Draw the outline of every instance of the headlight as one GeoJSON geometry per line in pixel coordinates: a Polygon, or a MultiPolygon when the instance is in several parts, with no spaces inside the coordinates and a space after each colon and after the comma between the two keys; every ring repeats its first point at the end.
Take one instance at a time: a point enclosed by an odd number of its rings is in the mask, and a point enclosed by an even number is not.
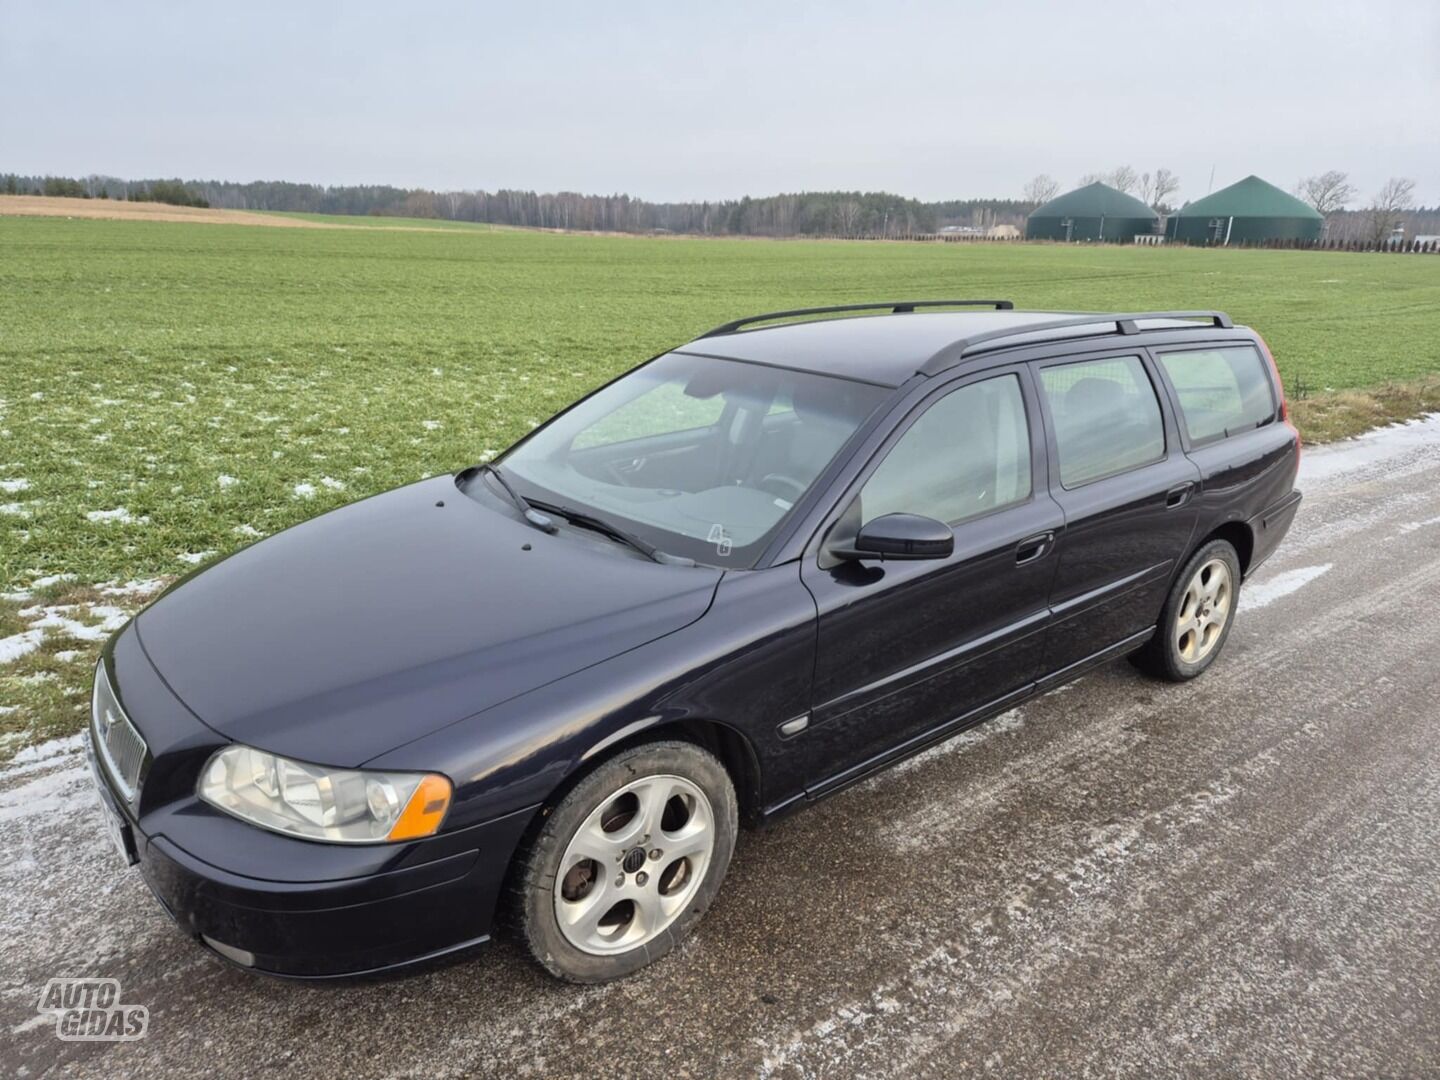
{"type": "Polygon", "coordinates": [[[290,760],[245,746],[233,745],[214,754],[203,771],[197,791],[202,800],[247,822],[282,833],[335,843],[372,843],[412,839],[434,835],[446,814],[452,793],[451,781],[438,774],[381,772],[329,768],[290,760]]]}

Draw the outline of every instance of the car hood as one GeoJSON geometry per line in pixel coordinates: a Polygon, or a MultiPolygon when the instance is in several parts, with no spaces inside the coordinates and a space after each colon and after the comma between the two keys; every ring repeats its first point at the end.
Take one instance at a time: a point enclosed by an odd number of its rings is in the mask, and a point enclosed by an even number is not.
{"type": "Polygon", "coordinates": [[[548,535],[464,495],[444,475],[335,510],[255,544],[181,581],[139,616],[136,625],[145,653],[174,692],[201,721],[230,739],[306,761],[350,767],[528,691],[685,627],[706,612],[723,572],[709,568],[660,565],[573,535],[548,535]]]}

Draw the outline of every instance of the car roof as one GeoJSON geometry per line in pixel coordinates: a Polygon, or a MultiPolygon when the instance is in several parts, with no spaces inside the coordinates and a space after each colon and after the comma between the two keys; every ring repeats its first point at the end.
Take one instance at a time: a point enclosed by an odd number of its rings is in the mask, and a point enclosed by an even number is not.
{"type": "MultiPolygon", "coordinates": [[[[1162,314],[1147,316],[1049,311],[988,310],[947,312],[916,312],[821,319],[729,332],[714,332],[673,350],[680,353],[765,364],[896,387],[918,373],[931,374],[949,367],[981,347],[999,348],[1045,341],[1120,335],[1133,331],[1194,328],[1195,322],[1162,314]],[[1120,328],[1119,321],[1134,320],[1129,331],[1120,328]]],[[[1213,324],[1229,328],[1228,318],[1213,324]]]]}

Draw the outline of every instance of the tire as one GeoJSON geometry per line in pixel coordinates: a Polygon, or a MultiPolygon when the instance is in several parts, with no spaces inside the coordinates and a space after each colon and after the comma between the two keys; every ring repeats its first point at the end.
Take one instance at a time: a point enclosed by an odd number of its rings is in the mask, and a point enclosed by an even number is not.
{"type": "Polygon", "coordinates": [[[1155,635],[1131,657],[1136,666],[1149,675],[1172,682],[1189,681],[1205,671],[1219,655],[1233,626],[1239,597],[1241,574],[1237,553],[1230,543],[1215,539],[1197,550],[1177,577],[1163,608],[1155,635]]]}
{"type": "Polygon", "coordinates": [[[516,912],[522,937],[536,961],[554,976],[575,983],[597,983],[625,977],[667,954],[697,924],[721,887],[739,830],[735,790],[726,769],[712,754],[688,742],[663,740],[626,750],[594,768],[553,807],[524,855],[518,879],[516,912]]]}

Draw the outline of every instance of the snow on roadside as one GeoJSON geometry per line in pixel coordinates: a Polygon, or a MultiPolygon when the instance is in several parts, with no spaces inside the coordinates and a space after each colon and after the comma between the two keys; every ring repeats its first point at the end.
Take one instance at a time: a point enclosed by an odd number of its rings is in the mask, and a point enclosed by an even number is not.
{"type": "Polygon", "coordinates": [[[1299,568],[1283,572],[1257,583],[1250,583],[1242,590],[1237,611],[1247,611],[1264,607],[1299,590],[1331,569],[1332,564],[1324,564],[1316,566],[1299,568]]]}
{"type": "Polygon", "coordinates": [[[0,767],[0,784],[12,778],[50,769],[66,763],[64,759],[83,750],[86,737],[85,731],[19,749],[6,764],[0,767]]]}

